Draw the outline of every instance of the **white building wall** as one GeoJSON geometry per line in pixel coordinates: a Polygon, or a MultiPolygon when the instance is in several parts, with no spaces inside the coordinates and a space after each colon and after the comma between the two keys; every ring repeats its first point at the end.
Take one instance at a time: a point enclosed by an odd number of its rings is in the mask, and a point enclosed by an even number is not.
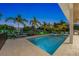
{"type": "Polygon", "coordinates": [[[62,10],[64,14],[67,18],[69,22],[70,30],[70,39],[69,43],[73,43],[73,4],[69,3],[60,3],[59,5],[62,10]]]}

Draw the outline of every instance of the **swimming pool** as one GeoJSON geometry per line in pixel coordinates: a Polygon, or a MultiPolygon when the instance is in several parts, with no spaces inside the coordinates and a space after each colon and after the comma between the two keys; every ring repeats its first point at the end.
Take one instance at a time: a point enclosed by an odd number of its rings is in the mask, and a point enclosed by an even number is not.
{"type": "Polygon", "coordinates": [[[33,38],[29,38],[28,40],[38,47],[49,53],[51,55],[55,52],[60,45],[64,42],[67,37],[67,35],[47,35],[49,36],[45,36],[33,38]]]}

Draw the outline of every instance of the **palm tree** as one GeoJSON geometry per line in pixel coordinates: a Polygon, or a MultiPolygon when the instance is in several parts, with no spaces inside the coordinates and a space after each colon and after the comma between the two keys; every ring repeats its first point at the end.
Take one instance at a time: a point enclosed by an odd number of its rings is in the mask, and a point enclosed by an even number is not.
{"type": "Polygon", "coordinates": [[[59,29],[56,28],[58,28],[58,24],[54,22],[53,27],[54,32],[55,31],[59,29]]]}
{"type": "Polygon", "coordinates": [[[51,24],[49,23],[46,25],[50,28],[51,28],[51,24]]]}
{"type": "Polygon", "coordinates": [[[60,26],[61,30],[63,30],[65,32],[67,28],[67,26],[66,22],[65,22],[61,20],[59,28],[60,26]]]}
{"type": "MultiPolygon", "coordinates": [[[[0,21],[3,20],[1,19],[3,15],[0,13],[0,21]]],[[[1,24],[0,26],[2,27],[1,24]]],[[[5,28],[6,30],[6,27],[5,28]]],[[[4,32],[5,32],[5,31],[4,30],[4,32]]]]}
{"type": "Polygon", "coordinates": [[[44,30],[45,32],[48,26],[46,22],[45,23],[44,21],[42,26],[44,30]]]}
{"type": "Polygon", "coordinates": [[[5,20],[6,22],[12,20],[13,20],[14,24],[16,22],[18,25],[18,33],[19,35],[20,30],[20,26],[19,25],[21,24],[23,24],[25,27],[25,22],[29,22],[27,20],[22,18],[21,15],[19,15],[15,17],[10,17],[5,20]]]}
{"type": "Polygon", "coordinates": [[[67,25],[66,24],[62,24],[62,28],[64,32],[66,31],[67,27],[67,25]]]}
{"type": "Polygon", "coordinates": [[[36,30],[36,26],[37,27],[42,24],[38,21],[37,21],[36,17],[33,17],[33,20],[30,21],[30,25],[31,24],[33,28],[31,29],[36,30]]]}
{"type": "Polygon", "coordinates": [[[47,25],[47,30],[50,32],[52,32],[52,24],[49,22],[47,25]]]}

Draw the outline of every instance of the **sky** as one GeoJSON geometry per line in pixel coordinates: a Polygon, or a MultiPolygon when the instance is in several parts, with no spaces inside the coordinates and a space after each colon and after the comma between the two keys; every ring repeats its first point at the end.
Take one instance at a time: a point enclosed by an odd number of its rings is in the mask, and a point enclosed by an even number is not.
{"type": "MultiPolygon", "coordinates": [[[[38,21],[43,22],[44,22],[44,21],[48,23],[49,21],[52,25],[54,22],[60,22],[58,21],[62,20],[66,22],[67,22],[67,20],[61,9],[57,3],[0,3],[0,13],[4,14],[3,15],[2,18],[2,20],[0,20],[0,24],[5,24],[4,20],[9,17],[15,17],[19,14],[24,18],[30,22],[30,20],[33,20],[33,17],[36,17],[38,21]]],[[[16,27],[17,27],[17,24],[15,24],[11,21],[7,22],[8,25],[12,25],[16,27]]],[[[29,23],[26,25],[31,25],[29,23]]],[[[22,26],[21,23],[20,26],[22,26]]]]}

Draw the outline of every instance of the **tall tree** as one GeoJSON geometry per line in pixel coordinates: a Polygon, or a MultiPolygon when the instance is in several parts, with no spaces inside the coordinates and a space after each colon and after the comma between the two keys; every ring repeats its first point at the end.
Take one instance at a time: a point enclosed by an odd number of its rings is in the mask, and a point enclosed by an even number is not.
{"type": "Polygon", "coordinates": [[[45,23],[44,21],[42,26],[44,30],[45,32],[48,26],[46,22],[45,23]]]}
{"type": "Polygon", "coordinates": [[[16,17],[8,17],[6,20],[6,22],[12,20],[13,22],[18,24],[18,35],[20,31],[20,24],[23,24],[25,27],[26,23],[27,22],[29,22],[27,20],[22,18],[21,15],[17,15],[16,17]]]}
{"type": "Polygon", "coordinates": [[[62,20],[61,19],[60,24],[62,26],[58,26],[65,32],[67,28],[67,23],[62,20]]]}
{"type": "Polygon", "coordinates": [[[36,26],[37,27],[42,24],[35,18],[37,17],[33,17],[33,20],[30,21],[30,23],[35,31],[36,30],[36,26]]]}

